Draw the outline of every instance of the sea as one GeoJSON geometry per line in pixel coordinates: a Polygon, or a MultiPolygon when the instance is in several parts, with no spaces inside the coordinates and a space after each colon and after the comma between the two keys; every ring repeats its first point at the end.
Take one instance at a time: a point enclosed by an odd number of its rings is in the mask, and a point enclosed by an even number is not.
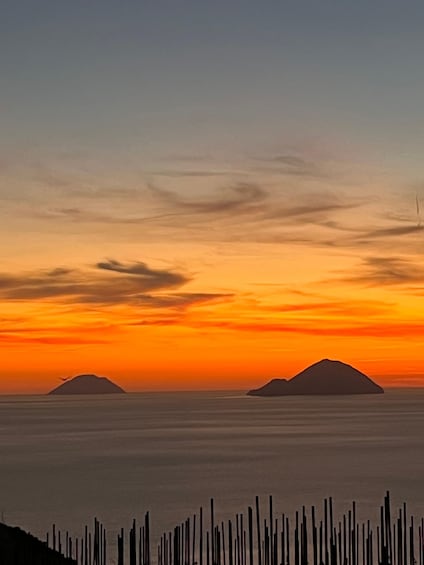
{"type": "Polygon", "coordinates": [[[8,524],[17,525],[44,539],[52,524],[75,535],[81,535],[84,526],[96,517],[105,523],[112,540],[121,526],[130,527],[133,517],[140,521],[149,510],[154,536],[167,531],[198,511],[201,506],[207,509],[213,496],[217,515],[225,519],[254,505],[256,495],[265,503],[272,494],[276,512],[291,513],[305,505],[321,505],[325,497],[332,497],[336,508],[343,512],[355,499],[360,517],[377,520],[384,495],[389,489],[394,507],[406,501],[411,512],[424,515],[424,389],[392,389],[381,395],[322,397],[289,397],[269,398],[249,397],[240,391],[209,392],[143,393],[119,395],[61,397],[57,396],[0,396],[0,519],[8,524]]]}

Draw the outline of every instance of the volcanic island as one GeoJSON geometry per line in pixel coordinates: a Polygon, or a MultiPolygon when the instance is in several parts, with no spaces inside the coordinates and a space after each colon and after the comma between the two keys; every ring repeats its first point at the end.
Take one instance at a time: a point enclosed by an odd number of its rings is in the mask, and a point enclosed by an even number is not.
{"type": "Polygon", "coordinates": [[[65,395],[88,394],[121,394],[126,392],[122,388],[114,383],[106,377],[102,377],[92,374],[82,374],[65,380],[62,384],[49,392],[48,395],[65,395]]]}
{"type": "Polygon", "coordinates": [[[310,395],[347,395],[370,394],[380,394],[384,393],[383,388],[370,379],[368,376],[349,365],[337,360],[324,359],[308,367],[290,379],[274,379],[259,388],[248,391],[246,395],[253,396],[262,396],[266,397],[279,396],[310,395]]]}

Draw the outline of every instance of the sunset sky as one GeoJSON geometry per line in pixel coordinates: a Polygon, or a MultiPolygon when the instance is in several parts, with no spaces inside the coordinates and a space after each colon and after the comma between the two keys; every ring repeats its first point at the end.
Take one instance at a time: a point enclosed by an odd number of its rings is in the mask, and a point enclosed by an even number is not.
{"type": "Polygon", "coordinates": [[[0,291],[0,393],[44,392],[58,385],[60,377],[82,373],[107,375],[128,390],[248,389],[275,377],[288,377],[324,357],[343,360],[370,375],[383,385],[424,385],[424,163],[424,2],[405,0],[306,1],[138,0],[20,0],[3,2],[0,23],[1,118],[0,139],[0,291]]]}

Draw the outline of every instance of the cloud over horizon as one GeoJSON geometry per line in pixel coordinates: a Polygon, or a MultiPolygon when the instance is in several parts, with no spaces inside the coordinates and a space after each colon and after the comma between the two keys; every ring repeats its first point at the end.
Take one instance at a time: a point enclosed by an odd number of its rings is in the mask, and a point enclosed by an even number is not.
{"type": "MultiPolygon", "coordinates": [[[[283,150],[248,158],[239,156],[232,162],[219,163],[211,157],[205,158],[193,168],[179,168],[177,157],[173,167],[155,170],[146,166],[107,173],[104,169],[79,165],[77,160],[66,161],[56,158],[50,165],[46,160],[26,159],[21,172],[19,189],[26,197],[19,202],[9,199],[18,188],[15,180],[9,185],[7,174],[3,182],[6,198],[3,213],[6,223],[9,215],[15,215],[23,224],[43,233],[55,232],[66,238],[78,223],[80,232],[101,234],[108,238],[114,234],[122,241],[140,237],[149,241],[204,242],[208,244],[240,242],[345,250],[347,255],[356,249],[385,250],[393,246],[398,250],[406,245],[411,253],[418,253],[423,227],[417,222],[415,196],[410,189],[407,195],[387,191],[387,202],[382,202],[379,196],[379,183],[386,179],[378,176],[375,188],[365,175],[351,176],[353,168],[346,162],[322,158],[310,151],[283,150]]],[[[187,161],[197,162],[195,155],[187,161]]]]}
{"type": "Polygon", "coordinates": [[[348,283],[355,283],[372,286],[397,286],[408,285],[415,283],[421,285],[424,279],[424,267],[411,259],[406,257],[386,256],[372,256],[364,258],[355,270],[356,274],[344,277],[342,280],[348,283]]]}
{"type": "Polygon", "coordinates": [[[171,270],[150,268],[145,262],[125,263],[112,259],[96,263],[91,269],[85,271],[60,267],[49,270],[38,270],[16,274],[0,273],[0,300],[22,301],[53,300],[63,303],[86,305],[94,304],[106,306],[123,305],[130,305],[134,307],[167,308],[183,309],[209,301],[228,299],[230,295],[224,293],[174,292],[192,280],[188,275],[171,270]]]}

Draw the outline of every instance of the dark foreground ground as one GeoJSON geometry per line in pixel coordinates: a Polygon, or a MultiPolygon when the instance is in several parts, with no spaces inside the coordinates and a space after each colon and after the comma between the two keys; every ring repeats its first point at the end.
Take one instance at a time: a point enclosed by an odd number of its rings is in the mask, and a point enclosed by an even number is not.
{"type": "Polygon", "coordinates": [[[66,558],[56,551],[47,547],[45,543],[33,536],[16,527],[12,527],[0,523],[0,565],[75,565],[76,561],[66,558]]]}

